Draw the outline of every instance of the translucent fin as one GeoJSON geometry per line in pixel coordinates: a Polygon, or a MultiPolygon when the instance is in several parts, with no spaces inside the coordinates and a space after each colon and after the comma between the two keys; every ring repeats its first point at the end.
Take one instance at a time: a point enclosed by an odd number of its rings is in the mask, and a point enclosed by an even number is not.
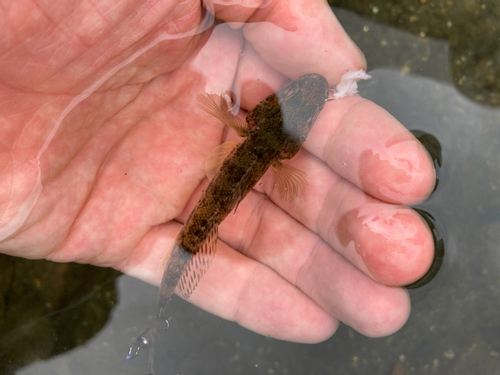
{"type": "Polygon", "coordinates": [[[206,173],[210,181],[212,180],[217,170],[226,158],[231,152],[239,143],[237,142],[227,142],[215,148],[210,154],[207,159],[205,169],[206,167],[206,173]]]}
{"type": "Polygon", "coordinates": [[[239,136],[243,137],[247,137],[249,133],[248,127],[244,121],[237,117],[232,114],[227,102],[222,94],[218,96],[214,94],[209,94],[203,95],[199,94],[197,97],[200,107],[206,112],[215,117],[234,130],[239,136]]]}
{"type": "Polygon", "coordinates": [[[211,265],[216,253],[217,245],[218,225],[214,225],[213,229],[210,232],[205,242],[201,246],[199,250],[189,264],[187,268],[183,273],[180,279],[177,287],[183,298],[188,299],[198,284],[203,275],[204,275],[211,265]]]}
{"type": "Polygon", "coordinates": [[[164,269],[172,253],[172,251],[177,241],[181,230],[179,230],[174,240],[171,244],[168,250],[164,255],[161,260],[159,264],[158,269],[164,269]]]}
{"type": "Polygon", "coordinates": [[[282,198],[288,202],[292,201],[294,199],[302,192],[305,187],[307,183],[307,174],[303,171],[294,167],[282,163],[278,161],[272,164],[272,166],[275,176],[276,185],[279,193],[282,198]]]}

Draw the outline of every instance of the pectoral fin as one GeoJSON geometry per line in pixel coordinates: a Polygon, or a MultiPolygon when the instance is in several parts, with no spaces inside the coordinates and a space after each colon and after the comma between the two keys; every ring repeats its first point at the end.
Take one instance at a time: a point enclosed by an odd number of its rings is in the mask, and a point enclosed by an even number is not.
{"type": "Polygon", "coordinates": [[[209,94],[203,95],[199,94],[197,97],[200,107],[206,112],[215,117],[230,127],[241,137],[247,137],[249,133],[248,127],[245,122],[236,116],[232,114],[226,101],[222,95],[209,94]]]}
{"type": "Polygon", "coordinates": [[[231,152],[239,143],[237,142],[226,142],[217,147],[212,151],[207,159],[205,167],[207,176],[210,181],[212,180],[217,170],[222,164],[225,159],[231,152]]]}
{"type": "Polygon", "coordinates": [[[289,202],[296,198],[303,190],[307,182],[307,174],[301,170],[286,164],[284,164],[278,161],[273,163],[272,166],[274,172],[276,184],[279,193],[281,197],[285,200],[289,202]]]}
{"type": "Polygon", "coordinates": [[[216,253],[217,247],[218,225],[214,225],[207,238],[182,274],[182,275],[177,286],[178,290],[184,299],[188,299],[197,286],[199,282],[211,265],[216,253]]]}

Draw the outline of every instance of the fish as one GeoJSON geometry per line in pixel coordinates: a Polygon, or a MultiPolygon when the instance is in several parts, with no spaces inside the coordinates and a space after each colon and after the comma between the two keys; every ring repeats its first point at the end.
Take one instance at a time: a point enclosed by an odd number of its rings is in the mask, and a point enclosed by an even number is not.
{"type": "MultiPolygon", "coordinates": [[[[330,89],[328,82],[323,76],[313,73],[304,75],[264,99],[247,113],[245,120],[233,115],[226,95],[199,95],[197,98],[202,109],[233,129],[238,135],[246,138],[242,143],[229,142],[217,147],[208,158],[207,171],[210,181],[192,212],[182,227],[171,247],[171,251],[166,253],[166,266],[161,282],[158,297],[158,312],[156,318],[155,331],[164,331],[159,327],[166,320],[164,316],[167,305],[177,288],[183,298],[188,299],[212,263],[217,250],[218,226],[241,202],[269,168],[273,169],[275,176],[275,185],[281,197],[287,201],[292,201],[302,192],[307,182],[307,173],[280,161],[292,158],[297,154],[328,99],[330,89]]],[[[150,341],[149,364],[149,371],[154,374],[154,332],[150,341]]]]}

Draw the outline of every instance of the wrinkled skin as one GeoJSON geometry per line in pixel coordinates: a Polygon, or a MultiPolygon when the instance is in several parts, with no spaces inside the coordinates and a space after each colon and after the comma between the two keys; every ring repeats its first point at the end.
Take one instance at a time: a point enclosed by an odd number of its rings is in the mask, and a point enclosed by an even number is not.
{"type": "MultiPolygon", "coordinates": [[[[64,262],[79,262],[114,268],[158,286],[163,271],[157,265],[206,186],[204,163],[210,151],[222,142],[238,138],[197,106],[194,97],[212,87],[220,92],[231,88],[241,100],[241,116],[267,95],[303,74],[314,72],[325,76],[333,87],[346,70],[366,69],[364,57],[344,32],[325,1],[273,1],[261,10],[236,6],[215,6],[217,19],[252,23],[224,25],[182,38],[164,40],[109,77],[66,116],[49,144],[44,143],[67,104],[116,66],[164,32],[173,35],[193,30],[203,19],[199,1],[73,1],[45,2],[1,0],[0,78],[0,231],[21,210],[36,181],[38,160],[42,190],[29,215],[15,231],[0,241],[0,251],[15,256],[64,262]]],[[[317,342],[332,336],[341,320],[367,336],[382,336],[397,331],[407,320],[411,308],[407,293],[401,286],[421,278],[431,264],[434,249],[429,229],[416,213],[400,204],[414,204],[429,196],[435,181],[434,167],[424,149],[403,126],[381,108],[357,95],[327,103],[303,148],[290,164],[308,172],[309,183],[300,197],[289,203],[280,199],[269,172],[239,206],[236,216],[231,214],[220,226],[217,258],[189,300],[194,304],[262,334],[299,342],[317,342]]]]}

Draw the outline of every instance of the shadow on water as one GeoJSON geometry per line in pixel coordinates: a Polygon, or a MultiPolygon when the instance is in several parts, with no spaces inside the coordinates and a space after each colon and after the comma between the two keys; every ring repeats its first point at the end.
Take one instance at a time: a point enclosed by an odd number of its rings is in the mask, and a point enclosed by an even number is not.
{"type": "Polygon", "coordinates": [[[85,343],[101,330],[108,320],[110,311],[116,302],[116,291],[113,283],[120,273],[111,269],[106,269],[75,264],[61,264],[44,261],[32,261],[0,255],[0,262],[0,287],[2,298],[0,326],[0,374],[13,374],[16,370],[36,361],[53,357],[85,343]]]}
{"type": "MultiPolygon", "coordinates": [[[[443,264],[445,255],[445,246],[443,236],[439,229],[435,219],[431,214],[414,206],[413,208],[427,224],[432,234],[435,252],[432,264],[428,271],[418,280],[410,284],[405,286],[408,289],[415,289],[420,288],[432,281],[438,274],[443,264]]],[[[438,140],[433,135],[417,130],[411,130],[412,134],[421,142],[429,153],[436,169],[436,182],[432,194],[438,189],[440,180],[442,161],[442,148],[438,140]]]]}
{"type": "MultiPolygon", "coordinates": [[[[432,30],[414,34],[379,24],[346,11],[335,9],[338,18],[367,57],[372,80],[359,86],[363,96],[379,104],[420,137],[438,166],[438,185],[431,197],[415,208],[434,230],[437,247],[436,267],[440,266],[446,245],[444,260],[436,278],[420,289],[411,292],[413,309],[408,323],[397,333],[385,338],[375,339],[364,337],[343,325],[328,341],[315,345],[292,344],[263,337],[200,310],[177,298],[173,302],[179,309],[166,337],[159,337],[157,351],[159,373],[188,374],[456,374],[498,374],[500,367],[500,322],[498,318],[500,307],[500,199],[497,192],[500,188],[500,110],[472,101],[467,97],[473,97],[484,103],[496,104],[498,80],[489,84],[457,82],[466,97],[454,85],[457,69],[454,65],[460,65],[461,77],[481,76],[464,61],[458,64],[453,33],[450,43],[430,38],[432,30]],[[481,85],[476,94],[470,90],[481,85]]],[[[4,299],[0,332],[0,372],[20,374],[118,374],[123,367],[129,346],[154,319],[157,288],[126,276],[118,278],[116,284],[119,303],[115,305],[116,296],[113,282],[119,274],[110,270],[100,270],[90,279],[92,267],[14,260],[4,257],[1,288],[4,299]],[[41,273],[52,275],[51,281],[42,280],[41,273]]],[[[124,374],[147,374],[143,353],[139,353],[138,363],[126,363],[124,374]]],[[[358,1],[360,13],[374,12],[394,18],[385,8],[358,1]]],[[[487,63],[489,55],[482,44],[479,54],[485,61],[485,73],[499,68],[487,63]]],[[[442,13],[436,12],[429,22],[441,22],[448,27],[442,13]]],[[[399,17],[412,25],[411,17],[403,14],[399,17]]],[[[454,20],[450,23],[464,25],[468,20],[454,20]]]]}

